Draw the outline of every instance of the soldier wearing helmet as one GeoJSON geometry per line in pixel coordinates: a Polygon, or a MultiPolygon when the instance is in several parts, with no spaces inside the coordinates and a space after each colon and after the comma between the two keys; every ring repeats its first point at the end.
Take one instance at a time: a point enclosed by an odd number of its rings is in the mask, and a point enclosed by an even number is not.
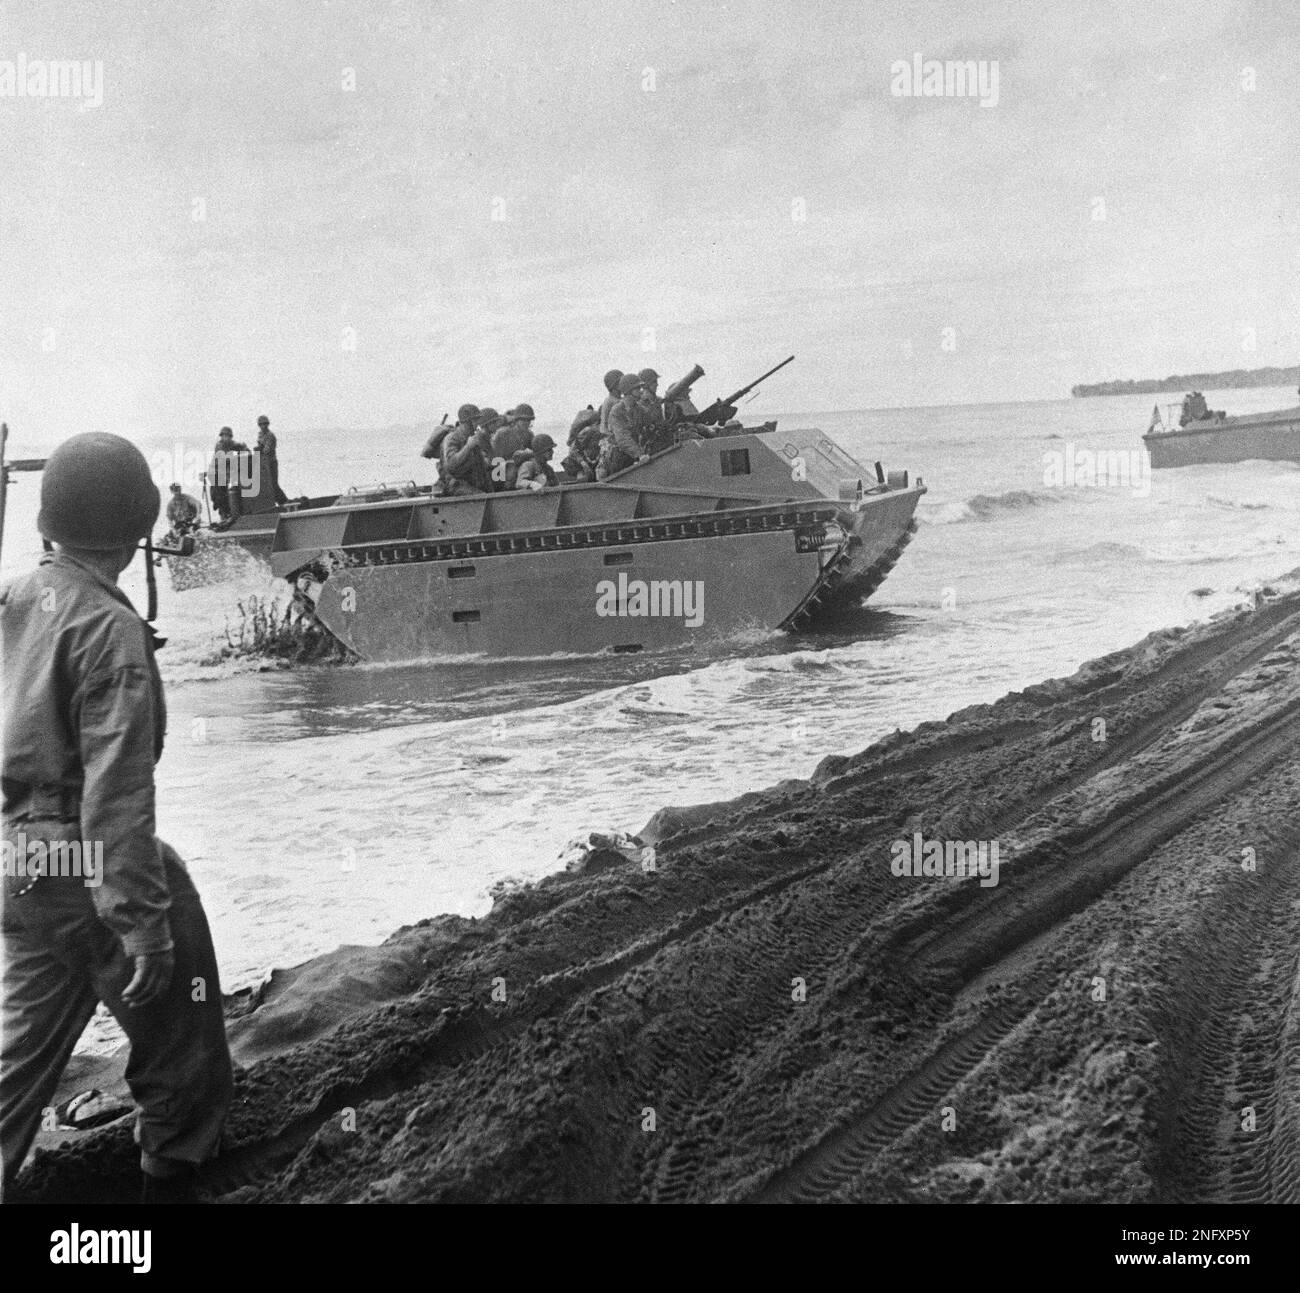
{"type": "Polygon", "coordinates": [[[277,505],[282,505],[289,500],[279,484],[278,465],[278,439],[270,429],[269,418],[265,415],[260,415],[257,421],[259,429],[255,447],[260,463],[259,470],[268,489],[277,505]]]}
{"type": "Polygon", "coordinates": [[[645,386],[638,374],[625,374],[619,382],[620,401],[610,410],[605,444],[602,450],[603,478],[649,457],[643,440],[650,427],[650,420],[638,397],[645,386]]]}
{"type": "Polygon", "coordinates": [[[532,407],[526,403],[522,403],[507,412],[505,424],[495,431],[492,437],[492,453],[494,457],[510,460],[521,450],[530,450],[533,442],[532,422],[536,419],[532,407]]]}
{"type": "Polygon", "coordinates": [[[555,448],[555,443],[552,437],[545,433],[540,433],[533,438],[531,457],[520,466],[516,476],[515,489],[538,489],[559,484],[556,474],[550,464],[555,448]]]}
{"type": "Polygon", "coordinates": [[[457,426],[442,440],[440,492],[445,495],[491,492],[494,487],[491,471],[491,435],[484,425],[485,415],[493,419],[497,416],[493,409],[481,410],[473,404],[463,404],[458,411],[457,426]]]}
{"type": "Polygon", "coordinates": [[[251,452],[245,443],[235,440],[232,429],[227,426],[220,429],[209,471],[209,492],[212,505],[224,523],[238,517],[242,511],[242,492],[245,481],[251,483],[251,452]]]}
{"type": "Polygon", "coordinates": [[[200,507],[198,501],[183,491],[182,486],[178,483],[173,483],[170,487],[170,496],[166,509],[166,516],[171,532],[178,536],[183,535],[197,528],[200,516],[200,507]]]}
{"type": "Polygon", "coordinates": [[[5,664],[2,702],[4,873],[0,883],[0,926],[3,930],[3,1017],[0,1032],[0,1154],[7,1197],[80,1035],[101,1001],[113,1014],[131,1043],[126,1078],[137,1106],[136,1129],[146,1202],[194,1198],[194,1169],[215,1153],[233,1085],[215,954],[200,899],[179,856],[155,835],[154,765],[162,750],[166,715],[153,634],[116,583],[158,518],[160,499],[141,451],[119,436],[92,432],[66,441],[49,457],[42,482],[38,530],[53,547],[34,570],[0,590],[0,636],[5,664]]]}
{"type": "Polygon", "coordinates": [[[645,423],[642,434],[642,442],[648,452],[655,453],[671,444],[672,438],[668,428],[669,419],[663,402],[658,393],[659,376],[653,368],[645,368],[637,374],[643,385],[637,396],[645,423]]]}
{"type": "Polygon", "coordinates": [[[624,375],[622,371],[614,369],[607,372],[603,380],[608,394],[600,407],[600,426],[602,434],[608,433],[608,421],[609,413],[620,398],[619,387],[624,375]]]}

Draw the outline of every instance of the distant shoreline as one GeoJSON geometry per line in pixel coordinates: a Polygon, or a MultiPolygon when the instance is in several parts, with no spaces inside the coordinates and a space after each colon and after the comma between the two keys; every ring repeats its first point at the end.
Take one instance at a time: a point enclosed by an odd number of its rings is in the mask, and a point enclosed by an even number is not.
{"type": "Polygon", "coordinates": [[[1119,380],[1090,384],[1079,384],[1071,388],[1071,397],[1079,397],[1158,393],[1181,393],[1195,389],[1200,391],[1295,385],[1300,384],[1300,367],[1283,368],[1269,367],[1253,370],[1235,370],[1212,373],[1199,373],[1171,376],[1161,379],[1119,380]]]}

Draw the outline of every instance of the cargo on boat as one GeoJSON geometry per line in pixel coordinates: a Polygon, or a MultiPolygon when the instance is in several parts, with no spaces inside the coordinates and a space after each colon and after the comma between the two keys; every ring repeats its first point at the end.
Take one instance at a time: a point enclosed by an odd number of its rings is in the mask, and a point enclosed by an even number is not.
{"type": "Polygon", "coordinates": [[[1184,399],[1176,427],[1171,411],[1167,419],[1162,419],[1157,408],[1151,427],[1142,438],[1153,468],[1171,468],[1204,463],[1221,463],[1260,459],[1300,461],[1300,407],[1249,415],[1231,416],[1209,410],[1199,392],[1193,392],[1184,399]]]}
{"type": "MultiPolygon", "coordinates": [[[[269,558],[273,572],[294,585],[300,602],[338,640],[367,661],[394,661],[467,654],[519,656],[665,649],[752,630],[801,629],[832,610],[857,603],[878,588],[910,539],[923,483],[879,467],[871,474],[819,430],[780,431],[771,423],[679,443],[600,482],[448,497],[424,489],[374,501],[346,496],[330,506],[282,509],[275,513],[269,558]]],[[[265,541],[265,535],[232,528],[223,533],[228,542],[265,541]]]]}

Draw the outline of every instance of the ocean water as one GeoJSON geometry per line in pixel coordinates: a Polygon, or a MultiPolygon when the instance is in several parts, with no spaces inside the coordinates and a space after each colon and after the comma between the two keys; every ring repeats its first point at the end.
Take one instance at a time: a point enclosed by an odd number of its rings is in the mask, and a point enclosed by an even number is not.
{"type": "MultiPolygon", "coordinates": [[[[1300,467],[1261,462],[1149,472],[1101,487],[1081,483],[1080,452],[1137,451],[1156,396],[941,408],[772,414],[754,405],[746,414],[823,428],[856,458],[925,477],[919,533],[868,606],[816,635],[764,634],[710,648],[710,653],[499,661],[453,660],[382,666],[312,666],[265,673],[249,662],[212,663],[244,600],[284,593],[256,562],[223,584],[176,594],[162,577],[159,631],[170,640],[160,657],[170,708],[168,745],[158,771],[160,832],[185,855],[207,903],[227,989],[345,943],[379,942],[400,925],[440,912],[485,913],[492,887],[553,872],[566,841],[590,828],[640,828],[658,807],[711,801],[809,773],[826,753],[854,753],[885,734],[1072,670],[1157,628],[1208,617],[1300,565],[1300,467]],[[1075,461],[1074,485],[1059,485],[1066,456],[1075,461]]],[[[282,479],[291,494],[326,492],[364,481],[432,478],[411,433],[302,433],[278,417],[282,479]]],[[[40,552],[34,528],[37,476],[22,476],[11,490],[3,573],[29,568],[40,552]]],[[[211,451],[209,435],[141,442],[168,476],[211,451]]],[[[1237,413],[1294,405],[1293,390],[1213,392],[1210,404],[1237,413]]],[[[9,456],[37,455],[51,446],[15,427],[9,456]]],[[[122,583],[143,609],[144,578],[137,562],[122,583]]]]}

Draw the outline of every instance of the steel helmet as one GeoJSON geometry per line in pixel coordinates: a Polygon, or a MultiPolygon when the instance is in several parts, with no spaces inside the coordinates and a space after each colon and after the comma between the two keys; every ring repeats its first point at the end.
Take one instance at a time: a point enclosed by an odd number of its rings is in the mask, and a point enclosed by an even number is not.
{"type": "Polygon", "coordinates": [[[621,378],[618,384],[618,391],[621,396],[625,396],[638,389],[643,387],[644,383],[638,375],[629,373],[621,378]]]}
{"type": "Polygon", "coordinates": [[[497,410],[489,406],[481,409],[476,416],[475,420],[485,425],[494,423],[499,419],[500,415],[497,410]]]}
{"type": "Polygon", "coordinates": [[[265,415],[260,415],[257,420],[257,424],[259,427],[264,426],[269,426],[269,418],[265,415]]]}
{"type": "Polygon", "coordinates": [[[459,422],[466,423],[471,422],[479,416],[479,411],[478,407],[470,403],[465,403],[458,409],[457,418],[459,422]]]}
{"type": "Polygon", "coordinates": [[[611,393],[615,392],[623,376],[622,370],[609,370],[605,375],[603,380],[606,387],[611,393]]]}
{"type": "Polygon", "coordinates": [[[517,421],[524,420],[530,421],[535,419],[535,414],[532,406],[526,403],[521,403],[516,408],[509,410],[506,416],[511,420],[517,421]]]}
{"type": "Polygon", "coordinates": [[[545,433],[540,433],[534,437],[532,445],[532,452],[537,453],[555,449],[555,442],[552,437],[545,433]]]}
{"type": "Polygon", "coordinates": [[[76,435],[58,446],[47,461],[41,485],[41,506],[37,522],[40,533],[48,540],[73,547],[105,551],[133,544],[150,533],[160,513],[160,494],[142,452],[128,440],[110,433],[93,432],[76,435]]]}
{"type": "Polygon", "coordinates": [[[651,368],[647,368],[640,371],[638,375],[644,384],[649,385],[659,380],[659,374],[651,368]]]}

